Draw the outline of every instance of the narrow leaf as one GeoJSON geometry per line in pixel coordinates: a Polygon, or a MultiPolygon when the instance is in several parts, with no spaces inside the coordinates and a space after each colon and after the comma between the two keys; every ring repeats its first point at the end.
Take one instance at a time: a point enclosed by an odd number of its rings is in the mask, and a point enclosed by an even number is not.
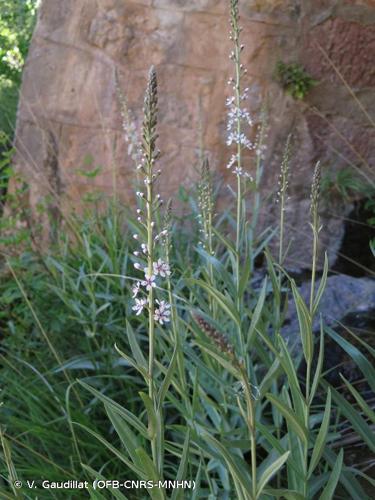
{"type": "Polygon", "coordinates": [[[331,392],[329,388],[328,390],[327,399],[324,413],[322,422],[315,444],[312,454],[309,467],[308,474],[309,479],[318,464],[320,459],[323,454],[324,449],[326,445],[326,440],[328,432],[330,420],[331,412],[331,392]]]}
{"type": "Polygon", "coordinates": [[[282,401],[277,397],[267,392],[266,396],[272,404],[276,406],[277,408],[287,421],[289,429],[290,430],[292,429],[299,437],[306,446],[307,444],[307,432],[305,426],[300,422],[298,418],[290,408],[282,401]]]}
{"type": "Polygon", "coordinates": [[[155,437],[157,429],[157,419],[153,403],[150,398],[146,393],[140,392],[139,393],[139,394],[146,408],[147,413],[148,417],[148,433],[149,437],[151,440],[155,437]]]}
{"type": "Polygon", "coordinates": [[[282,455],[271,464],[264,470],[262,474],[259,478],[257,486],[257,492],[256,499],[258,499],[262,493],[263,490],[272,477],[279,471],[288,458],[290,452],[288,451],[282,455]]]}
{"type": "Polygon", "coordinates": [[[323,294],[326,287],[327,278],[328,274],[328,259],[327,252],[325,252],[324,263],[323,271],[321,280],[319,285],[318,290],[314,299],[313,309],[312,313],[313,317],[315,315],[317,311],[323,294]]]}
{"type": "Polygon", "coordinates": [[[294,280],[291,281],[292,290],[296,308],[300,329],[300,333],[301,337],[303,350],[305,359],[307,363],[311,363],[313,358],[313,339],[312,330],[311,317],[306,305],[295,284],[294,280]]]}
{"type": "Polygon", "coordinates": [[[343,450],[341,449],[335,464],[331,475],[325,488],[320,496],[320,500],[330,500],[332,499],[339,480],[342,468],[343,462],[343,450]]]}

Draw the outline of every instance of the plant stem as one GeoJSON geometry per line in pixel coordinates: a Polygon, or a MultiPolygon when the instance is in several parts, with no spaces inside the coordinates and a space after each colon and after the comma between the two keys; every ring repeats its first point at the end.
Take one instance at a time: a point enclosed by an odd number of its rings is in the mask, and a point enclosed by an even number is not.
{"type": "MultiPolygon", "coordinates": [[[[321,170],[319,161],[315,168],[314,172],[311,195],[311,209],[312,221],[311,225],[313,233],[312,269],[310,296],[310,305],[309,309],[310,317],[310,326],[311,330],[309,333],[312,337],[312,328],[314,316],[314,304],[315,286],[318,243],[319,229],[319,219],[318,210],[321,170]]],[[[305,421],[305,425],[307,432],[307,442],[305,447],[304,460],[305,475],[304,486],[304,494],[305,498],[308,498],[308,480],[307,476],[308,468],[308,447],[310,430],[309,428],[310,404],[311,406],[310,397],[311,373],[313,355],[313,351],[307,360],[306,358],[306,400],[305,421]]]]}
{"type": "Polygon", "coordinates": [[[316,213],[314,213],[313,218],[313,249],[312,272],[311,278],[310,299],[310,313],[312,316],[314,305],[315,284],[316,274],[317,249],[318,247],[318,218],[316,213]]]}
{"type": "MultiPolygon", "coordinates": [[[[148,321],[149,357],[148,361],[149,363],[148,373],[149,379],[149,396],[155,408],[154,381],[155,347],[155,331],[154,308],[154,293],[153,288],[151,285],[148,295],[148,321]]],[[[147,245],[148,251],[147,255],[148,271],[148,275],[152,277],[153,269],[154,244],[153,237],[153,225],[152,221],[153,197],[152,168],[152,154],[150,151],[151,160],[148,164],[148,172],[147,174],[149,182],[147,184],[147,245]]],[[[153,461],[157,470],[159,470],[159,459],[157,451],[157,443],[156,436],[154,436],[151,441],[152,455],[153,461]]]]}
{"type": "Polygon", "coordinates": [[[240,369],[244,386],[247,408],[247,417],[246,419],[250,436],[251,458],[252,491],[252,498],[255,499],[257,495],[257,470],[256,437],[256,431],[255,408],[252,396],[251,389],[247,374],[246,368],[241,364],[240,369]]]}
{"type": "MultiPolygon", "coordinates": [[[[241,260],[240,258],[241,252],[243,217],[243,198],[240,172],[242,167],[242,150],[241,139],[242,127],[241,118],[238,112],[237,113],[236,122],[237,144],[237,153],[236,164],[238,169],[237,178],[237,193],[236,228],[236,268],[235,272],[236,276],[236,303],[238,311],[241,317],[242,303],[242,297],[240,297],[240,270],[241,260]]],[[[238,23],[239,19],[238,4],[232,4],[231,18],[232,28],[232,35],[234,43],[235,82],[234,86],[235,94],[235,100],[237,111],[241,110],[241,70],[240,55],[241,51],[240,40],[240,28],[238,23]]],[[[238,332],[239,342],[242,356],[245,358],[245,362],[247,362],[245,352],[245,344],[242,335],[241,327],[239,325],[238,332]]]]}

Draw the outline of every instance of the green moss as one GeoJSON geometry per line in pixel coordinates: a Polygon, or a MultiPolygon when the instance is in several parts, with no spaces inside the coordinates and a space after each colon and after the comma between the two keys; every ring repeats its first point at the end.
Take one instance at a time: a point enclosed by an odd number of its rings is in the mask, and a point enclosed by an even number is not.
{"type": "Polygon", "coordinates": [[[279,61],[276,66],[275,76],[277,80],[288,94],[290,94],[293,98],[301,100],[304,99],[313,86],[319,83],[309,75],[299,63],[287,64],[281,61],[279,61]]]}

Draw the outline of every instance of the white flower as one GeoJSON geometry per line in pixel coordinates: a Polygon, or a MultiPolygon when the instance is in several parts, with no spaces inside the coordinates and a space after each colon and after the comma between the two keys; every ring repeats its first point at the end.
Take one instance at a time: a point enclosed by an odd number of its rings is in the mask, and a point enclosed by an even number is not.
{"type": "Polygon", "coordinates": [[[149,291],[154,287],[156,286],[155,280],[155,276],[153,275],[150,276],[147,272],[145,275],[145,280],[142,281],[142,286],[146,287],[146,290],[149,291]]]}
{"type": "Polygon", "coordinates": [[[134,265],[135,269],[140,270],[141,268],[141,264],[137,263],[134,263],[134,265]]]}
{"type": "Polygon", "coordinates": [[[147,303],[147,299],[143,298],[141,299],[135,299],[135,304],[132,308],[132,310],[136,311],[136,316],[140,315],[147,303]]]}
{"type": "Polygon", "coordinates": [[[155,275],[159,275],[158,274],[162,277],[170,276],[171,273],[169,265],[165,262],[160,259],[158,259],[158,261],[153,263],[153,268],[155,275]]]}
{"type": "Polygon", "coordinates": [[[138,281],[132,288],[132,298],[134,298],[138,295],[140,288],[140,282],[138,281]]]}
{"type": "MultiPolygon", "coordinates": [[[[231,107],[234,103],[235,101],[235,97],[233,96],[229,97],[228,97],[226,101],[226,105],[227,107],[231,107]]],[[[232,83],[232,82],[230,79],[228,83],[232,83]]]]}
{"type": "Polygon", "coordinates": [[[164,300],[160,301],[157,298],[156,301],[157,305],[158,303],[159,308],[161,311],[165,311],[169,309],[170,309],[171,305],[165,301],[164,300]]]}
{"type": "Polygon", "coordinates": [[[154,317],[155,321],[157,321],[162,325],[167,322],[170,322],[170,315],[171,313],[169,309],[170,309],[170,304],[169,304],[164,301],[160,301],[160,303],[157,299],[156,301],[160,307],[156,309],[154,313],[154,317]]]}
{"type": "Polygon", "coordinates": [[[234,154],[231,157],[230,161],[228,163],[226,168],[229,169],[233,167],[238,160],[238,156],[234,154]]]}
{"type": "Polygon", "coordinates": [[[142,245],[141,243],[142,252],[145,254],[149,253],[148,252],[148,247],[147,245],[143,243],[142,245]]]}

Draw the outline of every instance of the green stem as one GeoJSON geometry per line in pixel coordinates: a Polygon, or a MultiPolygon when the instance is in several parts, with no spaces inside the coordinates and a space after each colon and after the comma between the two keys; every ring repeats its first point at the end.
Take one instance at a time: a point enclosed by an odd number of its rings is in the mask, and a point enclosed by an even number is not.
{"type": "Polygon", "coordinates": [[[314,303],[315,284],[316,274],[317,247],[318,245],[318,230],[317,226],[318,224],[317,215],[318,214],[314,213],[313,226],[313,250],[312,273],[311,281],[310,298],[310,314],[312,315],[314,303]]]}
{"type": "Polygon", "coordinates": [[[246,370],[246,369],[243,365],[240,369],[242,375],[242,379],[244,384],[245,394],[247,406],[247,424],[249,432],[250,438],[251,465],[252,485],[252,498],[255,500],[257,495],[257,471],[256,438],[256,427],[255,412],[255,408],[251,392],[251,389],[246,370]]]}
{"type": "MultiPolygon", "coordinates": [[[[241,180],[241,176],[237,173],[237,202],[236,225],[236,284],[237,298],[236,303],[238,311],[241,317],[242,303],[242,297],[240,297],[240,269],[241,261],[240,257],[241,251],[242,229],[242,220],[243,214],[242,205],[243,201],[241,180]]],[[[237,30],[234,34],[235,44],[235,99],[237,110],[239,110],[241,105],[241,88],[240,84],[241,78],[240,55],[239,34],[239,30],[237,26],[237,30]]],[[[237,166],[240,172],[241,171],[242,165],[242,149],[240,141],[240,137],[242,132],[241,122],[241,118],[237,115],[237,134],[238,138],[237,145],[237,166]]],[[[247,363],[245,352],[245,344],[243,339],[241,326],[238,326],[238,332],[239,342],[241,350],[241,354],[247,363]]]]}
{"type": "MultiPolygon", "coordinates": [[[[148,294],[149,332],[149,366],[148,370],[149,380],[149,396],[155,408],[154,381],[155,348],[155,332],[154,309],[154,294],[153,287],[151,287],[148,294]]],[[[147,243],[148,251],[147,256],[148,266],[148,275],[152,277],[153,271],[153,259],[154,249],[152,216],[153,200],[152,171],[152,161],[149,162],[147,177],[149,181],[147,185],[147,243]]],[[[157,470],[159,469],[159,462],[157,450],[157,441],[155,436],[151,441],[152,455],[153,461],[157,470]]],[[[150,151],[150,158],[152,158],[152,154],[150,151]]]]}
{"type": "MultiPolygon", "coordinates": [[[[310,403],[311,370],[312,366],[312,360],[306,360],[306,402],[305,421],[305,425],[307,432],[307,442],[304,455],[305,461],[304,465],[305,469],[304,494],[305,498],[308,498],[308,480],[307,476],[308,468],[308,455],[309,429],[310,403]]],[[[312,225],[313,233],[313,244],[312,267],[312,271],[310,295],[310,323],[312,329],[314,302],[315,287],[318,240],[318,222],[317,206],[313,206],[313,221],[312,225]]]]}

